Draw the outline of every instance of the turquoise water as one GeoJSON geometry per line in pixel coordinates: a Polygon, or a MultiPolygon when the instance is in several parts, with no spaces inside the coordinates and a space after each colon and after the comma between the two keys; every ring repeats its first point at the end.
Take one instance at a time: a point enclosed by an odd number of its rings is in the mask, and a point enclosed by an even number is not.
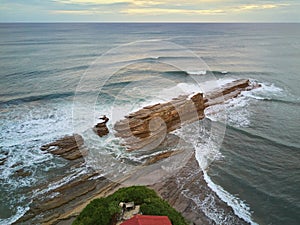
{"type": "MultiPolygon", "coordinates": [[[[299,40],[300,28],[299,24],[0,24],[0,63],[1,67],[0,76],[0,158],[8,158],[0,167],[0,224],[8,224],[23,213],[29,205],[33,195],[31,187],[45,183],[59,171],[65,171],[66,161],[41,152],[38,147],[63,135],[73,133],[72,116],[73,97],[81,77],[95,60],[107,51],[122,44],[142,40],[156,39],[173,42],[194,52],[203,59],[217,78],[250,78],[264,84],[261,89],[245,94],[237,102],[227,104],[227,120],[225,137],[219,152],[221,153],[207,169],[209,180],[220,187],[214,189],[226,200],[237,198],[234,202],[237,215],[240,207],[244,207],[249,214],[252,222],[258,224],[293,225],[299,222],[300,195],[299,191],[300,181],[300,144],[299,137],[300,105],[299,74],[300,44],[299,40]],[[16,171],[23,168],[31,174],[26,177],[16,177],[16,171]]],[[[98,108],[104,111],[110,108],[115,98],[123,88],[137,81],[147,83],[147,88],[153,92],[181,83],[189,83],[188,73],[157,64],[158,53],[151,59],[142,59],[130,67],[124,69],[115,78],[108,81],[99,100],[98,108]],[[155,77],[170,80],[175,83],[155,83],[155,77]]],[[[126,95],[122,102],[130,102],[137,98],[140,104],[150,100],[132,95],[126,95]]],[[[65,175],[72,174],[72,171],[67,171],[65,175]]],[[[152,95],[153,101],[158,100],[152,95]]]]}

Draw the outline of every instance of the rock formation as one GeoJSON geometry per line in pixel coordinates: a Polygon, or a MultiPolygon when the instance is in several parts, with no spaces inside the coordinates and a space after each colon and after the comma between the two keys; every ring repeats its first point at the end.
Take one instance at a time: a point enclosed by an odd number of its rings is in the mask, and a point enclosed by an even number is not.
{"type": "MultiPolygon", "coordinates": [[[[84,204],[105,189],[113,185],[112,183],[103,177],[99,177],[98,178],[99,174],[93,171],[86,173],[76,174],[70,178],[69,182],[58,185],[59,181],[52,184],[54,188],[50,189],[46,187],[41,187],[35,191],[37,193],[35,198],[33,199],[29,210],[19,219],[13,224],[20,224],[24,225],[35,224],[55,224],[59,223],[60,219],[59,218],[63,215],[70,213],[72,210],[80,205],[84,204]]],[[[65,224],[72,224],[70,221],[65,224]]]]}
{"type": "Polygon", "coordinates": [[[96,125],[95,126],[93,129],[96,134],[100,137],[107,135],[109,132],[108,127],[107,129],[106,123],[109,121],[109,117],[108,119],[105,115],[99,118],[102,121],[100,122],[96,125]]]}
{"type": "Polygon", "coordinates": [[[0,158],[1,156],[0,161],[0,167],[2,164],[3,166],[6,161],[7,161],[8,153],[9,152],[0,152],[1,155],[0,158]]]}
{"type": "MultiPolygon", "coordinates": [[[[186,124],[192,123],[205,117],[204,111],[207,107],[222,103],[227,100],[236,97],[243,91],[250,90],[259,86],[244,79],[231,82],[204,95],[199,93],[177,97],[166,103],[162,103],[146,107],[127,116],[122,120],[116,123],[114,127],[117,136],[122,138],[128,150],[148,149],[156,145],[156,141],[159,140],[160,145],[176,145],[177,136],[168,133],[177,129],[186,124]]],[[[125,180],[136,180],[136,173],[130,174],[117,183],[108,180],[95,171],[82,172],[80,169],[76,174],[71,174],[69,182],[64,182],[64,175],[62,171],[58,180],[37,189],[29,211],[13,224],[71,224],[75,217],[87,204],[91,200],[97,197],[105,196],[120,187],[125,180]]],[[[203,173],[193,155],[186,165],[169,177],[151,186],[186,218],[194,224],[219,224],[207,215],[206,211],[210,206],[205,206],[209,199],[213,198],[214,207],[222,212],[219,221],[229,224],[248,224],[236,216],[231,208],[224,203],[207,185],[204,179],[203,173]],[[204,208],[199,207],[196,203],[201,203],[204,208]]],[[[41,150],[57,155],[70,160],[65,169],[66,173],[71,166],[86,167],[82,161],[82,154],[86,154],[83,138],[77,134],[66,136],[54,142],[42,146],[41,150]]],[[[182,148],[170,151],[165,151],[147,159],[144,166],[157,164],[167,158],[171,159],[181,154],[182,148]]],[[[109,132],[106,126],[107,118],[102,117],[102,121],[94,127],[94,131],[101,137],[109,132]]],[[[7,154],[0,160],[0,164],[5,163],[7,154]]],[[[28,175],[23,171],[17,171],[22,175],[28,175]]]]}
{"type": "Polygon", "coordinates": [[[116,131],[116,136],[123,138],[128,151],[131,151],[139,149],[150,149],[154,143],[162,137],[165,137],[165,134],[177,129],[181,126],[195,121],[204,118],[204,107],[203,96],[200,92],[190,98],[187,96],[181,96],[174,98],[169,102],[145,107],[142,109],[129,115],[123,120],[116,123],[114,127],[116,131]]]}
{"type": "Polygon", "coordinates": [[[52,154],[54,155],[58,155],[66,159],[70,160],[74,160],[80,158],[84,155],[87,154],[87,149],[84,148],[83,143],[84,145],[84,141],[83,139],[80,135],[76,134],[75,134],[71,136],[66,136],[58,140],[48,144],[42,146],[41,149],[43,151],[47,151],[52,154]]]}
{"type": "Polygon", "coordinates": [[[225,84],[216,89],[212,90],[207,93],[206,93],[204,101],[205,107],[206,108],[213,105],[225,103],[223,102],[234,98],[235,98],[239,95],[240,95],[242,91],[249,91],[259,87],[261,85],[255,82],[250,82],[249,79],[238,79],[240,80],[235,80],[225,84]]]}
{"type": "Polygon", "coordinates": [[[205,117],[204,110],[208,107],[213,105],[220,104],[227,100],[237,97],[241,92],[251,90],[259,86],[251,82],[247,79],[240,79],[228,83],[220,87],[205,94],[205,96],[201,93],[196,93],[192,95],[182,95],[176,98],[173,98],[170,102],[157,104],[145,107],[128,115],[122,120],[117,122],[114,126],[116,132],[115,135],[122,138],[125,145],[128,151],[141,150],[147,150],[152,149],[158,146],[158,144],[162,142],[166,134],[177,129],[186,124],[192,123],[205,117]]]}

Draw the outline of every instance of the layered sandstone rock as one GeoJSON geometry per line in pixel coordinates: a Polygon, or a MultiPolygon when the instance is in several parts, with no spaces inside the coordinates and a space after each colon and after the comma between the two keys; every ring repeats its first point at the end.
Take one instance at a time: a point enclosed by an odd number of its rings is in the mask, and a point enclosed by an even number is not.
{"type": "MultiPolygon", "coordinates": [[[[66,214],[68,214],[75,208],[87,202],[106,188],[113,183],[103,177],[99,177],[99,174],[91,171],[92,172],[86,173],[77,174],[69,178],[69,182],[63,183],[59,181],[52,184],[53,188],[49,188],[50,184],[47,191],[43,191],[47,187],[41,187],[40,190],[36,190],[37,193],[35,198],[32,201],[29,212],[28,210],[24,216],[23,216],[14,223],[12,224],[20,224],[24,225],[35,224],[57,224],[60,220],[59,218],[66,214]]],[[[68,218],[72,219],[66,224],[70,224],[73,219],[74,215],[72,215],[68,218]]]]}
{"type": "Polygon", "coordinates": [[[251,83],[249,79],[238,79],[224,84],[218,88],[212,90],[205,94],[205,100],[204,98],[205,108],[206,108],[213,105],[225,103],[223,102],[234,98],[235,98],[239,95],[240,95],[242,91],[249,91],[259,87],[261,85],[255,82],[252,82],[251,83]]]}
{"type": "Polygon", "coordinates": [[[51,143],[42,146],[41,149],[43,151],[47,151],[52,154],[54,155],[58,155],[66,159],[70,160],[74,160],[80,158],[86,154],[87,154],[87,149],[84,148],[84,142],[83,138],[79,135],[75,134],[71,136],[66,136],[51,143]]]}
{"type": "Polygon", "coordinates": [[[161,138],[164,138],[166,134],[179,128],[184,125],[204,118],[204,103],[203,96],[200,92],[192,96],[184,95],[172,99],[170,102],[162,103],[145,107],[138,111],[130,114],[125,119],[120,121],[115,124],[114,128],[116,132],[115,136],[123,138],[128,151],[131,151],[139,149],[148,149],[154,146],[157,141],[162,142],[161,138]]]}
{"type": "Polygon", "coordinates": [[[241,79],[239,80],[235,80],[224,85],[205,94],[205,96],[201,93],[196,93],[192,95],[182,95],[166,103],[161,103],[145,107],[128,115],[122,120],[117,122],[114,127],[116,132],[115,135],[122,138],[125,145],[128,151],[153,149],[159,145],[165,138],[166,134],[179,128],[184,125],[203,119],[205,116],[204,112],[205,108],[213,105],[220,104],[227,100],[237,97],[241,92],[251,90],[259,86],[259,85],[252,83],[247,79],[241,79]]]}

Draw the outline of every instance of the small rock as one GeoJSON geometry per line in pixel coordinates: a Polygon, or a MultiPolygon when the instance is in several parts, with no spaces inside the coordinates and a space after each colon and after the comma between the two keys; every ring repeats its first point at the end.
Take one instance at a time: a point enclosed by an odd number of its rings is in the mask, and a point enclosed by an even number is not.
{"type": "Polygon", "coordinates": [[[32,175],[32,172],[28,170],[26,170],[23,168],[18,170],[15,172],[16,177],[17,176],[22,177],[26,177],[32,175]]]}
{"type": "Polygon", "coordinates": [[[1,158],[0,161],[0,166],[3,165],[4,165],[4,164],[7,160],[7,158],[5,157],[3,158],[1,158]]]}
{"type": "Polygon", "coordinates": [[[108,119],[105,115],[99,118],[101,121],[100,123],[96,124],[94,128],[93,129],[96,134],[100,137],[102,137],[108,134],[109,132],[108,128],[107,128],[106,124],[109,120],[109,117],[108,119]]]}

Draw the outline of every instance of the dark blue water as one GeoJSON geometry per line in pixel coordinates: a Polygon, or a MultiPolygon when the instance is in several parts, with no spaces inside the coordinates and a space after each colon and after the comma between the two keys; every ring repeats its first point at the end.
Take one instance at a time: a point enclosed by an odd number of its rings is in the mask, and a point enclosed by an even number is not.
{"type": "MultiPolygon", "coordinates": [[[[0,224],[9,224],[22,214],[29,206],[32,198],[31,187],[47,183],[48,178],[53,176],[67,164],[64,160],[41,152],[38,147],[63,135],[73,133],[72,118],[72,106],[76,88],[82,76],[94,61],[107,51],[122,44],[136,41],[154,39],[172,42],[182,46],[194,52],[203,59],[217,78],[250,78],[263,84],[262,89],[246,94],[235,102],[233,106],[228,105],[227,114],[226,132],[220,152],[222,156],[213,162],[207,170],[210,181],[219,186],[215,189],[227,202],[236,199],[235,206],[236,210],[244,207],[249,214],[253,223],[279,225],[283,224],[292,225],[299,223],[300,195],[299,189],[300,183],[300,91],[299,87],[300,79],[300,44],[299,40],[300,24],[0,24],[0,130],[0,160],[4,161],[0,165],[0,224]],[[29,176],[21,177],[16,175],[20,169],[31,172],[29,176]],[[225,76],[221,71],[229,71],[225,76]]],[[[187,73],[162,66],[158,70],[153,67],[137,71],[134,66],[121,71],[124,75],[108,81],[102,95],[101,106],[104,111],[109,107],[116,93],[129,84],[138,80],[151,83],[150,75],[172,80],[177,84],[186,82],[187,73]]],[[[169,84],[158,84],[154,82],[149,88],[156,91],[162,88],[168,88],[169,84]]],[[[142,59],[136,64],[142,69],[141,63],[152,63],[156,56],[152,59],[142,59]]],[[[139,97],[127,95],[131,99],[139,97]]],[[[138,99],[142,102],[148,99],[138,99]]]]}

